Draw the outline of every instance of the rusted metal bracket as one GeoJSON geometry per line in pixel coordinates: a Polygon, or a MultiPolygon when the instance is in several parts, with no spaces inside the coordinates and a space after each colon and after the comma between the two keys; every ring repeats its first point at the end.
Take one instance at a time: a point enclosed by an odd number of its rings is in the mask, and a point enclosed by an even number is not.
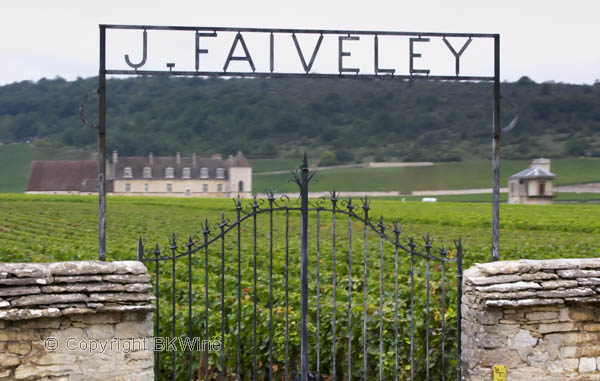
{"type": "Polygon", "coordinates": [[[78,110],[80,119],[84,125],[90,128],[96,129],[98,128],[98,124],[94,124],[90,122],[89,121],[86,114],[85,113],[85,104],[87,100],[90,95],[98,94],[98,89],[96,88],[85,93],[82,97],[79,104],[78,110]]]}
{"type": "Polygon", "coordinates": [[[519,118],[519,109],[517,105],[509,99],[503,95],[501,95],[501,98],[505,100],[512,106],[515,111],[515,115],[509,124],[501,130],[503,132],[501,133],[506,133],[512,130],[516,125],[519,118]]]}

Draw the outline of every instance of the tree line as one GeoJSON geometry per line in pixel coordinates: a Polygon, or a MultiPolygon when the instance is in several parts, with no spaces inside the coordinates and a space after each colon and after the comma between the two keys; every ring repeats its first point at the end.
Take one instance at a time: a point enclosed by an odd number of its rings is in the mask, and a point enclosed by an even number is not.
{"type": "MultiPolygon", "coordinates": [[[[304,79],[242,79],[141,77],[107,80],[107,138],[109,151],[115,149],[125,155],[171,155],[177,151],[187,154],[234,153],[241,149],[249,158],[298,157],[303,152],[319,156],[329,164],[368,160],[451,161],[489,157],[492,137],[492,84],[423,81],[304,79]]],[[[537,83],[523,76],[519,81],[502,83],[502,94],[519,107],[519,121],[516,127],[502,137],[502,157],[509,159],[521,159],[542,156],[555,157],[600,156],[600,85],[576,85],[557,83],[537,83]]],[[[96,131],[80,122],[78,108],[83,95],[97,86],[97,78],[78,79],[73,81],[57,78],[18,82],[0,87],[0,143],[29,141],[46,145],[95,148],[96,131]]],[[[84,106],[89,121],[97,121],[97,97],[90,96],[84,106]]],[[[515,113],[509,103],[502,102],[502,124],[507,125],[515,113]]]]}

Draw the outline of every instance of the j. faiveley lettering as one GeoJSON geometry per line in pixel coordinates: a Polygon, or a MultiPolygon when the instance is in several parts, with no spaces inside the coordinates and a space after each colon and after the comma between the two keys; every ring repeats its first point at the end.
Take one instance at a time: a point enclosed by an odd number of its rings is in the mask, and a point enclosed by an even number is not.
{"type": "Polygon", "coordinates": [[[342,73],[349,72],[358,74],[360,70],[359,68],[347,68],[343,66],[343,57],[347,56],[351,56],[351,53],[343,50],[343,41],[358,41],[360,37],[356,36],[339,36],[339,49],[338,64],[339,72],[342,73]]]}
{"type": "Polygon", "coordinates": [[[425,42],[429,43],[431,39],[427,38],[417,37],[419,38],[410,38],[409,41],[409,69],[411,75],[416,74],[424,74],[429,75],[430,71],[429,69],[416,69],[414,66],[414,58],[422,57],[421,53],[414,52],[414,44],[418,42],[426,43],[425,42]]]}
{"type": "MultiPolygon", "coordinates": [[[[408,76],[429,76],[432,70],[427,66],[433,55],[429,53],[432,46],[439,50],[442,45],[452,54],[447,58],[454,57],[454,71],[457,79],[460,75],[460,61],[473,39],[470,35],[460,35],[467,38],[458,51],[444,34],[419,35],[407,33],[379,32],[355,32],[357,34],[328,31],[296,31],[264,30],[250,31],[241,29],[223,28],[217,33],[218,27],[213,32],[202,27],[202,30],[192,30],[195,34],[194,59],[196,73],[229,73],[231,61],[239,61],[247,64],[246,68],[242,65],[233,70],[232,74],[258,73],[263,75],[268,73],[279,74],[276,70],[276,61],[282,61],[281,57],[276,56],[276,46],[283,46],[289,42],[294,45],[302,71],[306,74],[314,73],[315,64],[320,61],[319,74],[334,75],[336,71],[333,67],[325,68],[323,62],[332,62],[332,52],[321,52],[321,46],[328,46],[331,50],[331,44],[324,44],[325,39],[337,38],[338,50],[337,54],[337,74],[342,75],[352,74],[399,75],[397,72],[402,60],[408,58],[408,76]],[[214,59],[208,59],[211,54],[206,46],[208,38],[216,39],[231,36],[231,32],[235,33],[221,72],[214,69],[214,59]],[[268,70],[258,71],[252,53],[265,52],[265,46],[259,47],[266,43],[269,53],[268,70]],[[408,37],[408,56],[399,56],[397,47],[403,45],[408,37]],[[365,54],[372,54],[372,67],[364,67],[365,60],[360,57],[365,54]],[[353,57],[353,62],[362,63],[361,67],[349,67],[348,57],[353,57]],[[383,50],[380,44],[381,33],[385,34],[386,45],[383,50]],[[245,39],[252,34],[252,47],[254,51],[250,50],[245,39]],[[365,39],[374,38],[371,46],[359,43],[365,39]],[[381,66],[381,57],[385,58],[387,69],[381,66]],[[316,36],[316,40],[307,38],[309,36],[316,36]],[[311,48],[310,40],[315,41],[311,48]],[[213,68],[209,68],[212,62],[213,68]]],[[[143,29],[142,59],[137,63],[132,63],[128,54],[124,55],[125,63],[137,72],[147,64],[147,55],[148,37],[146,29],[143,29]]],[[[174,72],[175,63],[170,63],[169,69],[171,73],[189,75],[189,71],[174,72]]],[[[287,65],[294,60],[286,57],[287,65]]],[[[449,33],[448,37],[458,37],[449,33]]]]}
{"type": "Polygon", "coordinates": [[[306,73],[310,72],[311,69],[313,65],[317,54],[323,40],[323,36],[322,34],[320,35],[312,54],[309,64],[307,65],[303,54],[295,34],[292,34],[292,38],[296,47],[298,54],[304,69],[306,73]]]}
{"type": "Polygon", "coordinates": [[[393,74],[395,73],[395,69],[383,69],[379,68],[379,40],[377,35],[375,35],[374,40],[374,61],[375,73],[378,74],[382,73],[387,74],[393,74]]]}
{"type": "Polygon", "coordinates": [[[243,61],[247,61],[249,64],[253,72],[256,70],[253,61],[251,57],[244,39],[240,32],[238,32],[235,37],[228,56],[222,71],[226,72],[230,63],[232,60],[243,61]],[[238,42],[240,42],[244,52],[244,56],[234,56],[234,55],[238,42]]]}
{"type": "Polygon", "coordinates": [[[469,38],[459,51],[458,54],[448,40],[444,37],[443,36],[443,41],[445,44],[455,57],[455,71],[457,76],[459,75],[460,69],[460,57],[464,52],[466,49],[470,44],[473,38],[469,38]]]}
{"type": "Polygon", "coordinates": [[[196,31],[195,46],[196,44],[195,65],[195,70],[198,71],[200,66],[200,54],[206,54],[208,53],[208,49],[201,49],[200,46],[200,37],[217,37],[217,33],[215,32],[207,33],[203,33],[196,31]]]}

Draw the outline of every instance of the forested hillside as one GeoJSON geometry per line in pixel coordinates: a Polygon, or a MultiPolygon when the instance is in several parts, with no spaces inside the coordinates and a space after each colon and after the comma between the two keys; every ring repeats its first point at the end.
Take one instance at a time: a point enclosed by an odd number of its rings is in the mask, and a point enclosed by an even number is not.
{"type": "MultiPolygon", "coordinates": [[[[108,147],[129,155],[143,155],[150,151],[160,155],[174,152],[207,154],[220,152],[226,154],[241,150],[249,157],[298,157],[303,150],[330,163],[369,160],[451,161],[490,156],[492,101],[490,84],[383,80],[241,79],[153,78],[109,79],[107,87],[108,117],[108,147]]],[[[520,119],[516,128],[502,138],[502,158],[523,159],[540,156],[557,157],[600,156],[600,85],[589,86],[548,83],[536,84],[524,76],[517,83],[502,83],[502,94],[520,107],[520,119]]],[[[31,140],[40,144],[61,146],[94,147],[97,133],[80,122],[77,108],[83,94],[97,86],[97,78],[81,79],[71,82],[59,79],[15,83],[0,87],[0,141],[5,143],[31,140]]],[[[91,96],[85,105],[89,120],[97,120],[97,97],[91,96]]],[[[507,124],[514,112],[508,103],[503,103],[503,123],[507,124]]]]}

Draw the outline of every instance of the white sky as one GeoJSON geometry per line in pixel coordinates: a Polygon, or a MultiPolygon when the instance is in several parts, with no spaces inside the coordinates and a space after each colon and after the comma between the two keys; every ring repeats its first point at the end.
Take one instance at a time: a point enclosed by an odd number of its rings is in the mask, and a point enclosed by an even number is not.
{"type": "MultiPolygon", "coordinates": [[[[501,34],[501,80],[513,81],[526,74],[537,82],[549,81],[590,84],[600,77],[600,24],[599,20],[600,2],[593,0],[509,0],[498,1],[478,0],[363,1],[351,0],[308,0],[291,2],[284,0],[225,1],[141,0],[109,0],[95,1],[75,0],[3,1],[0,13],[0,84],[60,76],[69,80],[96,75],[98,71],[98,24],[130,24],[324,29],[386,30],[393,31],[496,33],[501,34]]],[[[120,61],[127,50],[134,62],[139,60],[141,48],[141,32],[136,31],[132,39],[119,39],[123,50],[116,55],[120,61]]],[[[189,56],[189,48],[166,40],[152,52],[150,46],[160,38],[149,33],[149,59],[158,51],[189,56]]],[[[484,49],[476,52],[476,60],[488,70],[493,51],[484,49]]],[[[290,51],[279,59],[299,64],[295,50],[290,51]]],[[[306,55],[310,55],[315,39],[301,42],[306,55]]],[[[228,37],[215,44],[228,52],[232,39],[228,37]]],[[[265,58],[268,51],[254,50],[249,46],[254,59],[265,58]]],[[[324,41],[319,54],[325,56],[327,51],[337,54],[337,45],[327,49],[324,41]]],[[[404,51],[396,57],[406,67],[408,52],[404,51]]],[[[356,50],[347,63],[352,64],[361,60],[356,50]]],[[[426,61],[425,54],[422,63],[434,67],[438,60],[426,61]]],[[[118,42],[109,39],[108,46],[118,47],[118,42]]],[[[463,43],[457,41],[457,51],[463,43]]],[[[454,65],[450,55],[448,63],[454,65]]]]}

